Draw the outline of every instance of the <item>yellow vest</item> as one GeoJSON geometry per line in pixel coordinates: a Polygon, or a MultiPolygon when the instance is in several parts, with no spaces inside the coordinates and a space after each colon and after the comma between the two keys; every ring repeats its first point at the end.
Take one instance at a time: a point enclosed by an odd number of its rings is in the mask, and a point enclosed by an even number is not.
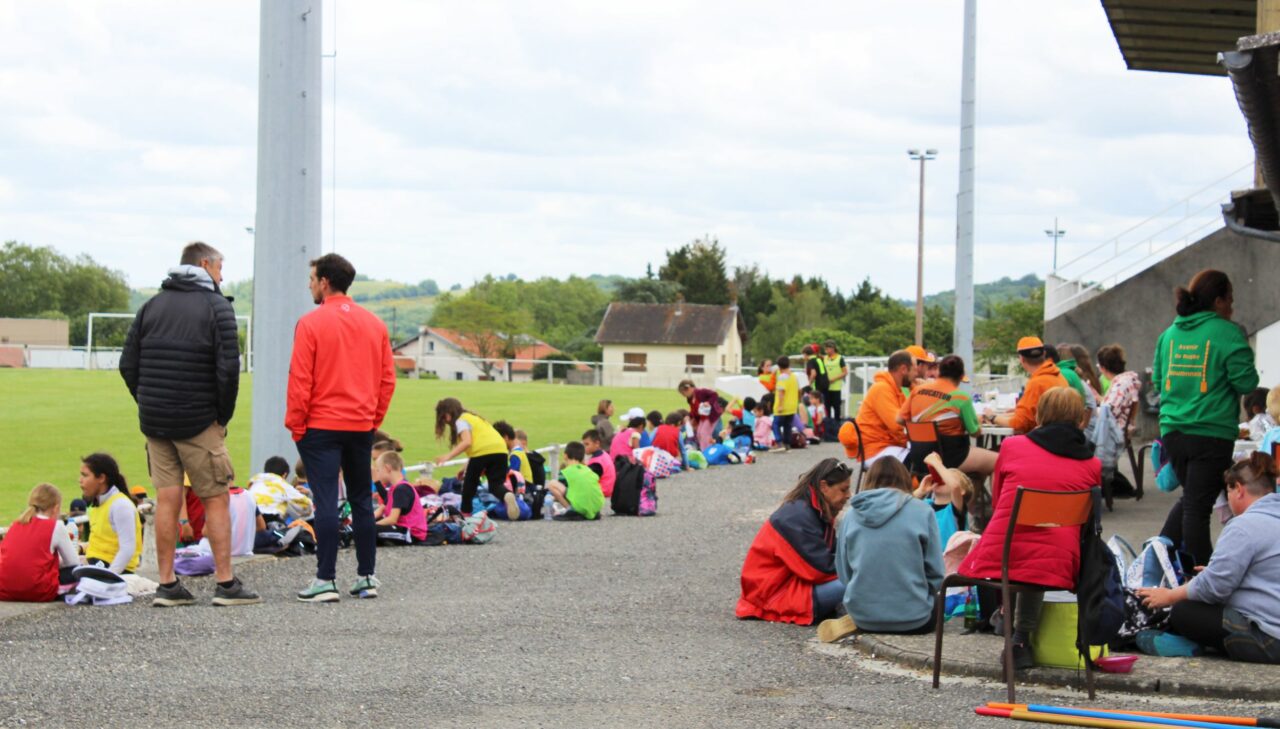
{"type": "MultiPolygon", "coordinates": [[[[124,494],[117,491],[102,504],[89,510],[90,524],[89,542],[86,548],[86,559],[97,559],[109,564],[113,562],[120,548],[118,537],[112,526],[109,516],[112,504],[119,499],[124,499],[132,504],[132,500],[124,494]]],[[[125,567],[127,571],[135,571],[139,564],[143,544],[142,537],[142,525],[135,508],[134,513],[135,535],[135,543],[137,550],[125,567]]]]}
{"type": "Polygon", "coordinates": [[[511,455],[515,456],[519,462],[519,472],[527,484],[533,484],[533,477],[527,454],[524,450],[520,449],[511,451],[511,455]]]}
{"type": "Polygon", "coordinates": [[[840,366],[842,357],[840,354],[823,358],[829,378],[829,391],[842,391],[842,380],[836,379],[841,370],[840,366]]]}
{"type": "Polygon", "coordinates": [[[468,458],[497,454],[507,454],[506,443],[499,433],[487,422],[474,414],[464,412],[459,418],[471,427],[471,446],[465,451],[468,458]]]}

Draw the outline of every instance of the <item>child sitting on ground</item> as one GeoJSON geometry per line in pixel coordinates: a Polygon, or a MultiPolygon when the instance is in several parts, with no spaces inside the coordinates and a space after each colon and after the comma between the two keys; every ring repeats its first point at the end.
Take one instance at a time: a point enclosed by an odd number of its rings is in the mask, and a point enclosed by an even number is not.
{"type": "MultiPolygon", "coordinates": [[[[1269,390],[1266,399],[1266,407],[1268,415],[1276,422],[1280,422],[1280,385],[1269,390]]],[[[1274,444],[1280,441],[1280,426],[1272,426],[1265,433],[1259,445],[1257,450],[1268,455],[1272,455],[1274,444]]]]}
{"type": "MultiPolygon", "coordinates": [[[[244,489],[232,484],[229,489],[229,507],[231,526],[231,553],[232,557],[243,556],[250,556],[254,553],[257,535],[267,531],[266,523],[257,506],[255,496],[244,489]]],[[[203,541],[207,544],[207,536],[203,541]]]]}
{"type": "Polygon", "coordinates": [[[494,423],[493,427],[503,439],[508,449],[510,471],[519,473],[524,483],[529,484],[534,480],[528,457],[523,445],[518,441],[517,432],[511,425],[503,420],[494,423]]]}
{"type": "Polygon", "coordinates": [[[599,485],[605,497],[611,497],[616,480],[616,470],[613,459],[609,453],[603,450],[602,436],[598,431],[588,430],[582,434],[582,442],[587,454],[587,465],[599,468],[599,485]]]}
{"type": "Polygon", "coordinates": [[[968,476],[958,469],[944,467],[941,456],[935,452],[925,456],[924,462],[929,471],[913,494],[932,507],[939,529],[940,543],[945,547],[954,533],[968,529],[968,508],[974,488],[968,476]]]}
{"type": "Polygon", "coordinates": [[[90,526],[88,542],[85,553],[87,563],[104,567],[117,574],[132,574],[138,567],[142,550],[142,525],[134,501],[128,494],[127,483],[114,458],[104,453],[94,453],[82,459],[80,471],[80,486],[84,497],[89,505],[90,526]]]}
{"type": "Polygon", "coordinates": [[[605,498],[600,485],[600,472],[595,467],[584,465],[586,450],[582,442],[569,442],[563,452],[566,465],[561,471],[560,479],[549,484],[548,488],[556,503],[567,510],[564,513],[556,516],[556,520],[597,520],[605,498]]]}
{"type": "Polygon", "coordinates": [[[408,544],[425,541],[427,537],[427,522],[424,510],[414,488],[403,476],[404,462],[398,452],[386,450],[375,462],[373,476],[384,504],[376,507],[374,513],[378,542],[385,545],[408,544]]]}
{"type": "Polygon", "coordinates": [[[811,390],[807,393],[805,410],[806,424],[806,436],[811,442],[815,440],[821,442],[824,438],[826,426],[824,398],[822,392],[815,390],[811,390]]]}
{"type": "MultiPolygon", "coordinates": [[[[287,481],[289,470],[287,461],[281,456],[272,456],[265,462],[263,472],[252,477],[248,485],[248,491],[252,496],[260,513],[264,518],[279,521],[286,525],[298,519],[309,519],[313,512],[313,502],[309,495],[287,481]]],[[[298,472],[298,478],[304,478],[302,472],[298,472]]],[[[300,484],[305,487],[305,478],[300,484]]]]}
{"type": "MultiPolygon", "coordinates": [[[[309,487],[305,466],[302,460],[298,459],[294,465],[294,477],[292,483],[295,489],[308,497],[308,499],[312,498],[312,493],[309,487]]],[[[285,472],[287,475],[287,467],[285,472]]]]}
{"type": "Polygon", "coordinates": [[[667,414],[662,424],[655,429],[652,446],[666,452],[678,461],[682,460],[682,450],[680,444],[680,426],[683,419],[679,412],[672,412],[667,414]]]}
{"type": "Polygon", "coordinates": [[[54,485],[43,483],[33,488],[28,497],[27,507],[10,527],[0,542],[0,601],[37,602],[50,602],[57,599],[59,585],[74,582],[70,572],[80,563],[78,549],[70,538],[68,529],[60,520],[61,493],[54,485]]]}
{"type": "Polygon", "coordinates": [[[613,438],[610,447],[610,456],[615,459],[622,457],[629,461],[634,462],[633,450],[640,445],[640,435],[644,428],[645,418],[639,408],[634,408],[627,413],[629,417],[626,427],[618,432],[613,438]]]}
{"type": "Polygon", "coordinates": [[[766,403],[762,401],[755,404],[754,415],[755,423],[753,437],[754,447],[758,449],[767,449],[772,448],[775,442],[773,432],[773,419],[767,412],[766,403]]]}
{"type": "Polygon", "coordinates": [[[1248,417],[1248,422],[1241,425],[1242,435],[1255,442],[1261,441],[1265,436],[1267,431],[1277,425],[1277,421],[1269,413],[1267,405],[1270,393],[1266,388],[1257,388],[1253,391],[1241,397],[1241,405],[1248,417]]]}
{"type": "Polygon", "coordinates": [[[663,416],[660,411],[654,410],[648,413],[646,417],[648,427],[640,432],[640,442],[638,447],[643,448],[653,446],[653,437],[656,430],[663,422],[663,416]]]}

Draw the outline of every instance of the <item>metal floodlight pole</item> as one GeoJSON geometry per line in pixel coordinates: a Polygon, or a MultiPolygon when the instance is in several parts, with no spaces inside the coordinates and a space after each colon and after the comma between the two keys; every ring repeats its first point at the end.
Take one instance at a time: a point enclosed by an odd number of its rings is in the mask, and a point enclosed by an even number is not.
{"type": "Polygon", "coordinates": [[[974,245],[975,187],[974,182],[975,152],[976,62],[976,0],[965,0],[964,8],[962,68],[959,183],[957,198],[957,228],[955,273],[954,352],[965,360],[970,368],[974,367],[973,335],[974,331],[974,245]]]}
{"type": "Polygon", "coordinates": [[[923,268],[924,246],[924,206],[925,184],[925,163],[936,158],[937,149],[927,149],[922,153],[917,149],[912,149],[907,151],[910,159],[920,161],[919,183],[918,234],[917,269],[917,289],[915,311],[915,344],[923,347],[923,268]]]}
{"type": "Polygon", "coordinates": [[[1065,236],[1066,231],[1059,229],[1058,218],[1055,216],[1054,224],[1052,229],[1045,229],[1045,234],[1053,239],[1053,266],[1052,271],[1056,273],[1058,266],[1058,243],[1060,238],[1065,236]]]}
{"type": "Polygon", "coordinates": [[[307,288],[309,261],[321,253],[321,3],[314,0],[262,0],[260,7],[259,99],[256,218],[254,225],[254,321],[252,336],[253,398],[251,457],[254,468],[275,454],[291,460],[296,448],[284,424],[288,371],[294,328],[298,318],[314,306],[307,288]]]}

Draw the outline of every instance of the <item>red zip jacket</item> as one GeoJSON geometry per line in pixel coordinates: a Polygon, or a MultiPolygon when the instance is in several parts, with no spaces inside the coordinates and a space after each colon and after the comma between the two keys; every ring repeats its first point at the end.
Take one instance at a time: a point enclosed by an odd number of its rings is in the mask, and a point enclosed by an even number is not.
{"type": "Polygon", "coordinates": [[[308,429],[348,431],[369,431],[381,426],[394,390],[396,374],[386,326],[377,316],[356,304],[347,295],[331,295],[319,307],[301,318],[296,326],[289,376],[285,425],[297,442],[308,429]]]}

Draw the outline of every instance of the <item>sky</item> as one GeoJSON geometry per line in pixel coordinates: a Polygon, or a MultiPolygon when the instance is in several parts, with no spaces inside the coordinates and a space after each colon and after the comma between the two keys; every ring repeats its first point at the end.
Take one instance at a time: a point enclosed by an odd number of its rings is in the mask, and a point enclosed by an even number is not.
{"type": "MultiPolygon", "coordinates": [[[[925,290],[953,288],[963,4],[958,0],[879,3],[816,0],[791,7],[753,0],[576,1],[329,0],[323,4],[325,75],[323,246],[349,256],[359,271],[375,278],[467,284],[489,273],[527,278],[599,273],[638,276],[665,260],[665,251],[706,235],[719,238],[731,266],[757,264],[773,276],[818,275],[846,291],[866,277],[896,296],[914,297],[919,169],[905,154],[909,147],[938,148],[925,182],[925,290]]],[[[0,239],[56,248],[122,270],[133,287],[155,286],[188,240],[208,241],[225,252],[227,280],[251,277],[256,176],[258,4],[250,1],[0,1],[0,239]]],[[[1167,207],[1174,221],[1193,209],[1210,225],[1218,197],[1248,183],[1252,150],[1227,78],[1126,71],[1100,3],[1074,0],[979,0],[975,276],[978,282],[1051,270],[1054,244],[1043,232],[1059,219],[1062,261],[1084,254],[1167,207]]]]}

